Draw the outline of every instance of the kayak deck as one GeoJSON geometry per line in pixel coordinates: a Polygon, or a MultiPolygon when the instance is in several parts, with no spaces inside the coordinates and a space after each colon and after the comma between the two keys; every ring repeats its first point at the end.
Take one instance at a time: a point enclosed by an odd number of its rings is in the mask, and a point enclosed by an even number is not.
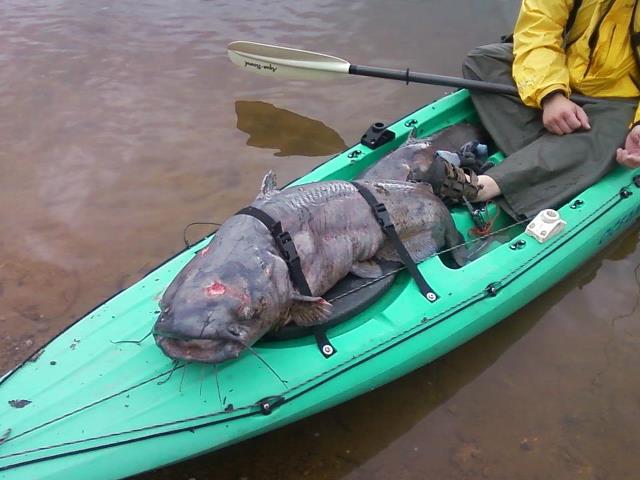
{"type": "MultiPolygon", "coordinates": [[[[0,472],[0,478],[83,479],[89,467],[93,478],[120,478],[216,449],[302,418],[382,385],[436,358],[490,327],[560,280],[623,231],[640,211],[640,195],[631,171],[618,169],[579,196],[580,203],[570,202],[559,210],[568,227],[562,234],[541,245],[523,233],[525,224],[514,224],[502,213],[493,226],[508,234],[504,241],[463,268],[451,269],[437,254],[421,263],[419,269],[440,297],[434,304],[425,300],[406,272],[400,272],[390,289],[373,305],[350,320],[329,329],[327,335],[338,352],[329,358],[322,357],[312,336],[283,340],[262,341],[235,361],[219,365],[176,365],[163,354],[148,334],[158,316],[158,298],[177,273],[209,240],[204,240],[174,257],[131,287],[107,301],[59,335],[37,355],[0,380],[0,472]],[[140,343],[117,343],[139,339],[140,343]]],[[[466,90],[424,107],[391,126],[397,139],[373,151],[361,145],[354,146],[293,183],[352,178],[404,141],[414,126],[420,138],[454,123],[477,120],[466,90]]],[[[473,223],[467,210],[457,207],[452,213],[458,229],[470,242],[473,223]]]]}

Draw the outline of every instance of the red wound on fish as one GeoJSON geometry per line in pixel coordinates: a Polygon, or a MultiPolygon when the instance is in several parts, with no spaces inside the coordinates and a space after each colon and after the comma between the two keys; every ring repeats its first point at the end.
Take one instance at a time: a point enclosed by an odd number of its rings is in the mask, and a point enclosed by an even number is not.
{"type": "Polygon", "coordinates": [[[206,247],[200,251],[200,255],[204,255],[209,251],[210,247],[208,246],[206,247]]]}
{"type": "Polygon", "coordinates": [[[226,287],[222,284],[218,282],[213,282],[212,284],[205,288],[205,291],[207,295],[212,296],[221,295],[225,293],[226,291],[226,287]]]}

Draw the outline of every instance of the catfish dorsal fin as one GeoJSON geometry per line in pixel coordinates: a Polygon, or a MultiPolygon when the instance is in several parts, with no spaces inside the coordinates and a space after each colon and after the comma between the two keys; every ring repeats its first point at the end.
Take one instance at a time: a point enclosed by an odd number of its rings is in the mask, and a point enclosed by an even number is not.
{"type": "Polygon", "coordinates": [[[277,186],[276,174],[272,170],[268,170],[270,171],[264,176],[260,190],[260,192],[257,197],[257,199],[263,199],[268,198],[274,193],[278,191],[277,186]]]}

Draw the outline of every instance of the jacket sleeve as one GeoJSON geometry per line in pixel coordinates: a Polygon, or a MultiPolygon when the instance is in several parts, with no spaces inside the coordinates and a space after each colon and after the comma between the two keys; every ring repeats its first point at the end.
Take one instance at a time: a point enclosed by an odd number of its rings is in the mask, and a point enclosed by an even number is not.
{"type": "Polygon", "coordinates": [[[522,100],[528,106],[541,108],[541,101],[548,94],[557,90],[563,91],[566,95],[570,95],[570,87],[569,72],[566,62],[563,40],[564,29],[574,2],[570,0],[524,0],[516,24],[514,34],[514,53],[513,76],[522,100]]]}

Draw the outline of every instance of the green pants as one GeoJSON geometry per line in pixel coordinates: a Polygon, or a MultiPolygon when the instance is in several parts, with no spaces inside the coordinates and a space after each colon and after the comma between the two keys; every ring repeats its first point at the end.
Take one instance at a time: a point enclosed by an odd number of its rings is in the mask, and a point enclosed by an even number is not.
{"type": "MultiPolygon", "coordinates": [[[[500,204],[515,220],[534,216],[542,209],[559,207],[601,178],[615,166],[615,150],[623,145],[635,112],[635,106],[629,103],[613,102],[583,105],[592,129],[559,136],[549,132],[543,127],[541,110],[525,106],[515,97],[472,91],[472,100],[482,122],[497,146],[507,157],[503,162],[487,171],[487,175],[494,179],[502,191],[503,199],[500,204]]],[[[512,44],[493,44],[476,48],[469,53],[463,65],[464,78],[500,83],[514,84],[512,77],[512,44]]]]}

